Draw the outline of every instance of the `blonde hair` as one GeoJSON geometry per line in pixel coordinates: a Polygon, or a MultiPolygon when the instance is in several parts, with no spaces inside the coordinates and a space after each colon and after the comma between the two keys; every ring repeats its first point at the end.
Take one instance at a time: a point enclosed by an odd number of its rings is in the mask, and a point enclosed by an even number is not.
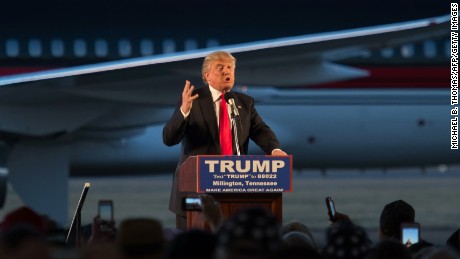
{"type": "Polygon", "coordinates": [[[205,84],[207,84],[206,78],[205,77],[205,73],[207,73],[210,69],[211,63],[217,61],[224,60],[228,60],[228,59],[232,60],[234,66],[236,66],[236,58],[229,53],[224,51],[216,51],[211,53],[206,56],[203,62],[202,69],[202,79],[205,84]]]}

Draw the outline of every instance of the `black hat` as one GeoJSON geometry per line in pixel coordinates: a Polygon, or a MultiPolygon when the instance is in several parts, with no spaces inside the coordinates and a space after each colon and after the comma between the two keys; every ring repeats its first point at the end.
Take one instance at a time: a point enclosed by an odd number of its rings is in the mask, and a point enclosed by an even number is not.
{"type": "Polygon", "coordinates": [[[385,236],[392,237],[400,237],[400,227],[401,223],[406,222],[414,222],[415,218],[415,211],[413,207],[409,204],[402,200],[398,200],[393,202],[386,205],[383,210],[380,217],[380,229],[385,236]]]}
{"type": "MultiPolygon", "coordinates": [[[[268,211],[262,208],[254,207],[244,208],[225,221],[217,233],[217,247],[225,247],[226,249],[239,250],[243,249],[239,246],[243,241],[249,244],[252,244],[251,249],[260,253],[267,253],[278,248],[281,243],[281,238],[279,232],[279,226],[277,218],[268,211]]],[[[249,248],[245,245],[244,249],[248,250],[249,253],[249,248]]]]}
{"type": "Polygon", "coordinates": [[[344,259],[349,258],[365,258],[370,249],[370,242],[367,235],[365,229],[359,226],[347,221],[339,221],[328,228],[326,235],[327,243],[323,251],[324,255],[329,259],[340,258],[344,259]]]}

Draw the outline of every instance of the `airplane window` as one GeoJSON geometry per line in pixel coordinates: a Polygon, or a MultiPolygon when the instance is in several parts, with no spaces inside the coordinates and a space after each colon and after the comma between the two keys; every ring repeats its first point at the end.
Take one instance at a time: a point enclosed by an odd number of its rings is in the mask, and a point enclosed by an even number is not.
{"type": "Polygon", "coordinates": [[[29,55],[33,57],[38,57],[42,55],[42,49],[40,40],[36,39],[31,39],[30,41],[29,39],[28,47],[29,55]]]}
{"type": "Polygon", "coordinates": [[[108,54],[108,44],[106,40],[102,39],[97,39],[95,42],[95,55],[98,57],[106,57],[108,54]]]}
{"type": "Polygon", "coordinates": [[[405,45],[401,46],[401,53],[402,57],[407,58],[413,57],[414,55],[414,45],[412,44],[403,44],[405,45]]]}
{"type": "MultiPolygon", "coordinates": [[[[19,55],[19,44],[18,40],[14,39],[8,39],[6,42],[6,55],[9,57],[15,57],[19,55]]],[[[450,56],[450,53],[449,54],[450,56]]]]}
{"type": "Polygon", "coordinates": [[[140,41],[140,49],[141,55],[145,56],[154,54],[154,45],[152,41],[147,39],[144,39],[140,41]]]}
{"type": "Polygon", "coordinates": [[[219,41],[216,39],[208,39],[206,43],[206,46],[209,47],[215,47],[220,45],[219,41]]]}
{"type": "Polygon", "coordinates": [[[362,50],[361,52],[360,50],[359,56],[363,58],[370,58],[372,56],[372,52],[368,50],[362,50]]]}
{"type": "Polygon", "coordinates": [[[79,57],[83,57],[83,56],[87,55],[87,51],[86,42],[82,39],[76,39],[74,42],[74,52],[75,56],[79,57]]]}
{"type": "Polygon", "coordinates": [[[126,39],[123,39],[118,42],[118,47],[119,55],[123,57],[127,57],[132,55],[132,50],[130,41],[126,39]]]}
{"type": "Polygon", "coordinates": [[[394,53],[394,49],[392,48],[385,48],[381,50],[381,56],[385,58],[388,58],[393,57],[394,53]]]}
{"type": "Polygon", "coordinates": [[[449,40],[445,40],[445,44],[444,42],[445,48],[444,46],[445,56],[447,57],[451,57],[451,45],[449,40]]]}
{"type": "Polygon", "coordinates": [[[53,39],[51,42],[51,52],[52,56],[57,57],[62,57],[64,54],[64,44],[62,40],[58,39],[53,39]]]}
{"type": "Polygon", "coordinates": [[[425,57],[431,58],[435,57],[437,53],[436,44],[433,40],[425,40],[423,44],[424,53],[425,57]]]}
{"type": "Polygon", "coordinates": [[[194,39],[186,39],[184,45],[184,49],[187,50],[194,50],[198,48],[198,44],[196,40],[194,39]]]}
{"type": "Polygon", "coordinates": [[[171,53],[176,51],[176,44],[174,40],[170,39],[165,39],[163,42],[163,53],[171,53]]]}

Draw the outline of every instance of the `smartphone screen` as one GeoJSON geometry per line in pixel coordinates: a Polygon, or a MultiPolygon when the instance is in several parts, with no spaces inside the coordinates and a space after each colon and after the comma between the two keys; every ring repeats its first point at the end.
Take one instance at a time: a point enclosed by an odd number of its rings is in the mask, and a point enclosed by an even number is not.
{"type": "Polygon", "coordinates": [[[414,244],[419,242],[420,234],[420,225],[417,223],[402,223],[401,226],[401,232],[402,244],[406,246],[407,247],[409,247],[414,244]]]}
{"type": "Polygon", "coordinates": [[[101,221],[104,221],[109,222],[113,221],[113,202],[109,200],[100,200],[98,204],[98,212],[101,221]]]}
{"type": "Polygon", "coordinates": [[[332,221],[335,221],[336,218],[335,217],[336,212],[334,203],[331,197],[327,197],[326,200],[326,204],[328,212],[329,219],[332,221]]]}
{"type": "Polygon", "coordinates": [[[183,209],[186,210],[201,210],[201,199],[198,197],[185,197],[183,200],[183,209]]]}

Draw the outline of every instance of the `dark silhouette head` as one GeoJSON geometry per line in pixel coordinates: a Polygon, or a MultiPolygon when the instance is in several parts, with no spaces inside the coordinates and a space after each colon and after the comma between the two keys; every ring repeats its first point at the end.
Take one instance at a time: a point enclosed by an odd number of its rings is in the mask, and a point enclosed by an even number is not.
{"type": "Polygon", "coordinates": [[[266,210],[262,208],[251,207],[243,209],[225,221],[217,233],[217,247],[216,251],[219,258],[266,258],[280,247],[281,243],[281,238],[279,232],[279,225],[276,217],[266,210]]]}
{"type": "Polygon", "coordinates": [[[323,250],[323,253],[326,258],[332,259],[336,258],[339,259],[355,259],[366,258],[370,248],[370,242],[367,235],[366,231],[361,227],[354,224],[348,221],[341,221],[336,223],[328,229],[326,235],[327,241],[326,245],[323,250]]]}
{"type": "Polygon", "coordinates": [[[409,204],[401,200],[397,200],[386,205],[382,211],[380,217],[380,239],[393,238],[399,240],[401,235],[400,230],[401,223],[406,222],[414,222],[415,218],[415,211],[413,207],[409,204]]]}

